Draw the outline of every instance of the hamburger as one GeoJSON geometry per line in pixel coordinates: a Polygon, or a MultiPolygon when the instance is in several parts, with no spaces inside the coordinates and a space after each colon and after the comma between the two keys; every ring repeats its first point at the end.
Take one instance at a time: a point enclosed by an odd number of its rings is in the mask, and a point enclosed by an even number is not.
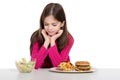
{"type": "Polygon", "coordinates": [[[73,71],[75,67],[74,66],[70,61],[64,61],[60,63],[57,67],[58,70],[67,71],[73,71]]]}
{"type": "Polygon", "coordinates": [[[87,71],[91,69],[90,64],[88,61],[76,61],[75,64],[75,70],[78,71],[87,71]]]}

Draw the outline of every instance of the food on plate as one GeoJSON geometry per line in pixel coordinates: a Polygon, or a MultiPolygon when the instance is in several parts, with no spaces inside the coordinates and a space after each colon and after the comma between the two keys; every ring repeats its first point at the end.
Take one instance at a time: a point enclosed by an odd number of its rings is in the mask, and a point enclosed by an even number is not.
{"type": "Polygon", "coordinates": [[[24,58],[22,58],[22,61],[17,61],[15,62],[17,69],[21,72],[25,72],[26,73],[30,72],[34,69],[35,63],[35,61],[28,61],[24,58]]]}
{"type": "Polygon", "coordinates": [[[75,70],[78,71],[87,71],[91,69],[90,62],[86,61],[76,61],[75,64],[75,70]]]}
{"type": "Polygon", "coordinates": [[[68,61],[64,61],[60,63],[57,67],[58,70],[67,71],[73,71],[74,69],[74,65],[70,62],[68,61]]]}

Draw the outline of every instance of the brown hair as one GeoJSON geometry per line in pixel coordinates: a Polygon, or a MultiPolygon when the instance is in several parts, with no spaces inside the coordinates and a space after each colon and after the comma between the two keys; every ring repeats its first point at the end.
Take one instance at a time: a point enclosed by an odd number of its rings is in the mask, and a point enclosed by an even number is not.
{"type": "Polygon", "coordinates": [[[66,18],[65,13],[61,5],[57,3],[49,3],[44,9],[41,15],[40,20],[40,28],[33,33],[30,40],[31,41],[30,48],[30,53],[32,53],[32,47],[34,43],[34,42],[39,41],[39,48],[43,45],[44,41],[44,38],[42,34],[41,33],[42,29],[44,29],[44,21],[47,16],[52,15],[54,16],[54,18],[61,22],[65,21],[63,22],[65,22],[63,28],[62,26],[63,31],[62,35],[57,39],[57,43],[58,51],[60,52],[67,44],[69,42],[68,35],[69,31],[68,33],[66,22],[66,18]]]}

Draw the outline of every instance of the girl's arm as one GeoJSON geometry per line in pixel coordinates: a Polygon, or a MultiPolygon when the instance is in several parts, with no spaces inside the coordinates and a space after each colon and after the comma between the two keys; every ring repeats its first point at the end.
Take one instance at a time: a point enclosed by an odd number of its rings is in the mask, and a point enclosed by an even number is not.
{"type": "Polygon", "coordinates": [[[38,42],[35,42],[33,46],[32,51],[31,60],[35,60],[36,61],[35,68],[36,69],[40,68],[41,67],[42,67],[43,62],[44,64],[44,59],[45,59],[48,53],[47,54],[47,50],[44,46],[44,44],[39,50],[39,46],[38,42]]]}
{"type": "Polygon", "coordinates": [[[74,42],[74,40],[72,36],[70,34],[69,39],[69,43],[59,54],[56,44],[48,49],[49,56],[51,60],[54,67],[55,67],[62,61],[69,61],[69,53],[72,46],[74,42]]]}

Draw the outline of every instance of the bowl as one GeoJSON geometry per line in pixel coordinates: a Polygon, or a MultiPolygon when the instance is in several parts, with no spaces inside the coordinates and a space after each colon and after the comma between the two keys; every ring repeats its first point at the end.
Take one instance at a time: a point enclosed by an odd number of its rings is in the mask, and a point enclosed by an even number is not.
{"type": "Polygon", "coordinates": [[[19,71],[20,72],[24,73],[28,73],[32,71],[33,70],[35,65],[35,61],[28,61],[24,58],[22,58],[22,61],[17,61],[15,62],[16,66],[19,71]]]}

